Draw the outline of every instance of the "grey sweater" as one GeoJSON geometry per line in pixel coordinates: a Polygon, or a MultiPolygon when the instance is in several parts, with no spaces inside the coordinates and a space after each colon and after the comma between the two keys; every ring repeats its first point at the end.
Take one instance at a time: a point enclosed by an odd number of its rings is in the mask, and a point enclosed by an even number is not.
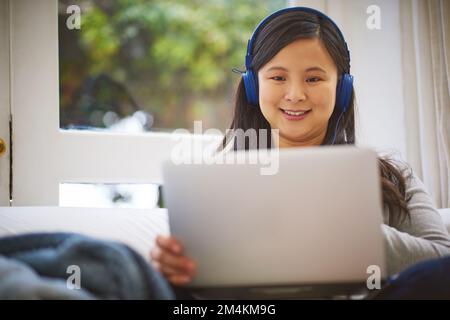
{"type": "Polygon", "coordinates": [[[424,185],[413,173],[412,176],[406,180],[406,198],[411,197],[407,204],[410,214],[410,219],[405,219],[390,226],[388,224],[390,214],[389,209],[385,206],[383,216],[384,223],[382,226],[386,248],[386,259],[387,271],[389,275],[395,274],[403,270],[409,266],[423,260],[442,257],[450,254],[450,237],[440,215],[437,210],[430,196],[427,192],[424,185]]]}

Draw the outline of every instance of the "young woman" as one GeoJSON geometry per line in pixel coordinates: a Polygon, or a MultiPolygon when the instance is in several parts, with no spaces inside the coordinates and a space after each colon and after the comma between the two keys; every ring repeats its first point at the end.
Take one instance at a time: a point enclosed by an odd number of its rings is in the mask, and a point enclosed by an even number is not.
{"type": "MultiPolygon", "coordinates": [[[[328,17],[318,11],[307,8],[296,7],[279,10],[262,21],[249,41],[246,59],[246,70],[237,88],[235,108],[231,129],[275,129],[279,129],[279,136],[271,147],[282,148],[339,144],[355,144],[354,93],[350,71],[350,54],[340,30],[328,17]]],[[[380,157],[379,164],[384,206],[384,223],[382,227],[386,245],[388,274],[395,274],[420,261],[450,255],[450,237],[440,217],[422,183],[405,164],[400,165],[389,159],[380,157]]],[[[196,272],[195,261],[184,255],[182,244],[173,237],[159,236],[151,256],[155,266],[173,286],[181,286],[191,281],[196,272]]],[[[224,138],[223,147],[233,142],[233,135],[224,138]]]]}

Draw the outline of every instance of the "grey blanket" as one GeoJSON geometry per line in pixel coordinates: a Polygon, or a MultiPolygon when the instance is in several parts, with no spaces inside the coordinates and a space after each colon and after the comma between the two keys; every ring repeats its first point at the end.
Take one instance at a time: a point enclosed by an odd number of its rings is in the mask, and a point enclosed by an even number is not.
{"type": "Polygon", "coordinates": [[[105,299],[173,299],[174,295],[168,284],[162,276],[136,252],[124,244],[110,241],[99,240],[78,234],[64,233],[40,233],[38,234],[27,234],[0,238],[0,299],[90,299],[94,298],[105,299]]]}

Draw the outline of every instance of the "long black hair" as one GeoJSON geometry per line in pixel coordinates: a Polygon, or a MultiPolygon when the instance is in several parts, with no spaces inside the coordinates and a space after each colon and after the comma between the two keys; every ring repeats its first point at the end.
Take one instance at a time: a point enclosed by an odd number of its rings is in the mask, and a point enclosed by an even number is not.
{"type": "MultiPolygon", "coordinates": [[[[296,40],[316,38],[320,39],[329,53],[337,67],[338,77],[345,73],[350,73],[350,63],[348,53],[342,38],[331,22],[324,18],[311,12],[297,11],[288,11],[273,18],[264,25],[257,35],[254,43],[252,64],[255,74],[277,54],[283,48],[296,40]]],[[[388,157],[378,157],[383,199],[383,204],[389,208],[389,225],[394,225],[409,215],[406,196],[406,178],[403,171],[397,165],[394,160],[388,157]]],[[[265,146],[271,147],[272,140],[270,136],[270,125],[263,115],[259,107],[248,103],[242,78],[241,77],[236,92],[234,113],[230,128],[223,140],[220,149],[224,149],[232,142],[234,151],[240,148],[251,149],[250,145],[244,143],[243,147],[237,144],[232,133],[239,129],[246,131],[250,129],[266,129],[268,133],[268,141],[257,141],[256,147],[265,146]]],[[[334,144],[342,145],[344,144],[355,145],[355,94],[353,89],[348,110],[343,114],[336,129],[340,115],[339,109],[335,107],[329,120],[325,137],[320,145],[331,145],[335,134],[334,144]]],[[[408,178],[411,174],[409,167],[405,165],[404,170],[409,170],[408,178]]]]}

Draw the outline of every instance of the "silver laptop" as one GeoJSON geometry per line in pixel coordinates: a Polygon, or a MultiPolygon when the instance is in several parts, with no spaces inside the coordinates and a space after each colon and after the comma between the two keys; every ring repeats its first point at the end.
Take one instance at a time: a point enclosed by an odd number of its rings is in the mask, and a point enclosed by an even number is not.
{"type": "Polygon", "coordinates": [[[196,161],[192,163],[166,162],[163,166],[164,187],[163,197],[168,209],[171,233],[185,244],[186,254],[198,262],[198,274],[189,286],[198,297],[224,299],[261,299],[315,297],[330,297],[343,294],[353,294],[365,289],[369,277],[379,271],[383,282],[385,273],[383,242],[381,230],[382,219],[381,190],[376,153],[372,150],[350,146],[329,146],[227,153],[230,158],[214,161],[196,161]]]}

